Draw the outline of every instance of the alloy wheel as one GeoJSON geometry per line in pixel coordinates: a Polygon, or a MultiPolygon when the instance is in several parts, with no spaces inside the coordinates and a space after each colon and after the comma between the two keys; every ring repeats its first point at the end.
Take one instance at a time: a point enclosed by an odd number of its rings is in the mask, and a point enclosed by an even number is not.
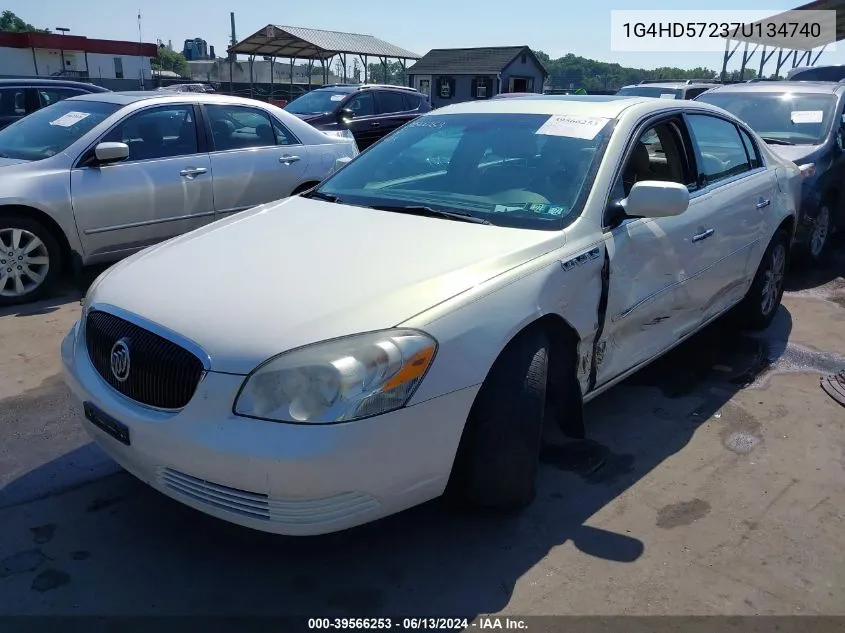
{"type": "Polygon", "coordinates": [[[17,298],[30,293],[39,287],[46,279],[50,266],[50,259],[47,247],[43,241],[35,234],[27,230],[19,228],[0,228],[0,296],[17,298]]]}
{"type": "Polygon", "coordinates": [[[827,206],[822,206],[816,219],[810,241],[810,253],[815,259],[823,252],[830,230],[830,214],[827,206]]]}
{"type": "Polygon", "coordinates": [[[768,315],[776,306],[783,286],[786,266],[786,250],[783,244],[777,244],[770,255],[768,265],[764,273],[764,282],[762,292],[761,308],[763,315],[768,315]]]}

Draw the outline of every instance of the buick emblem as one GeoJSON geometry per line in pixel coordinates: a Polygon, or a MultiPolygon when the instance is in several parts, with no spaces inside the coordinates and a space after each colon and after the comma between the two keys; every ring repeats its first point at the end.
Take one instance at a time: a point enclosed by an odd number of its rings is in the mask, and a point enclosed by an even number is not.
{"type": "Polygon", "coordinates": [[[130,372],[130,351],[128,345],[129,341],[126,337],[117,341],[112,348],[110,360],[111,371],[116,380],[120,382],[124,382],[128,379],[130,372]]]}

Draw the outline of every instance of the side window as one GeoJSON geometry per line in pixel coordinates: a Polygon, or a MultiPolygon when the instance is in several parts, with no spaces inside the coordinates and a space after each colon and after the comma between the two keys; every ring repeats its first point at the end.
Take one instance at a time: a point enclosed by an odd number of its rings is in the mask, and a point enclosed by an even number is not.
{"type": "Polygon", "coordinates": [[[274,129],[269,115],[264,111],[254,108],[238,106],[207,105],[206,109],[211,127],[214,151],[222,151],[273,146],[277,144],[274,129]]]}
{"type": "Polygon", "coordinates": [[[356,117],[367,116],[375,115],[375,105],[373,95],[371,92],[367,91],[356,95],[347,103],[346,107],[352,110],[356,117]]]}
{"type": "Polygon", "coordinates": [[[415,95],[407,94],[403,95],[405,102],[405,110],[409,111],[413,111],[418,109],[420,105],[420,98],[415,95]]]}
{"type": "Polygon", "coordinates": [[[111,130],[102,140],[110,142],[124,142],[130,147],[129,161],[159,159],[194,154],[198,152],[196,124],[193,107],[189,105],[174,105],[151,108],[130,116],[111,130]]]}
{"type": "Polygon", "coordinates": [[[751,169],[758,169],[761,165],[760,156],[756,145],[748,134],[740,128],[740,134],[748,156],[749,157],[751,169]]]}
{"type": "Polygon", "coordinates": [[[678,122],[674,121],[664,121],[646,129],[638,138],[633,146],[619,180],[614,188],[613,197],[617,199],[627,197],[635,183],[648,180],[674,182],[690,186],[691,176],[689,172],[686,156],[678,122]]]}
{"type": "Polygon", "coordinates": [[[406,110],[405,101],[401,93],[386,90],[378,93],[379,105],[379,114],[387,114],[401,112],[406,110]]]}
{"type": "Polygon", "coordinates": [[[735,125],[723,119],[707,115],[701,115],[695,114],[688,117],[691,132],[698,147],[701,155],[702,163],[699,167],[699,176],[704,180],[703,184],[708,185],[746,172],[751,169],[743,142],[735,125]]]}
{"type": "Polygon", "coordinates": [[[84,93],[78,90],[58,88],[47,88],[38,91],[40,107],[44,107],[65,99],[82,94],[84,93]]]}
{"type": "Polygon", "coordinates": [[[275,133],[278,146],[279,145],[295,145],[300,143],[287,128],[277,120],[273,119],[273,126],[275,133]]]}
{"type": "Polygon", "coordinates": [[[0,117],[18,116],[22,116],[26,114],[26,101],[24,88],[0,88],[0,117]]]}
{"type": "Polygon", "coordinates": [[[685,99],[691,100],[704,92],[708,90],[708,88],[696,88],[692,89],[689,89],[686,94],[685,99]]]}

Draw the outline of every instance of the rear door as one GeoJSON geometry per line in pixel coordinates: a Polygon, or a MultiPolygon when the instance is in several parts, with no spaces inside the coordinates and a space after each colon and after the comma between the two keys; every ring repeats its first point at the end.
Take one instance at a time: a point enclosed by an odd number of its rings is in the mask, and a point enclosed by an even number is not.
{"type": "Polygon", "coordinates": [[[202,226],[214,218],[214,209],[210,159],[204,148],[204,139],[198,136],[197,113],[192,104],[170,104],[145,108],[129,115],[109,130],[98,142],[123,142],[130,146],[130,157],[123,162],[101,166],[92,165],[86,161],[93,155],[93,147],[81,157],[71,172],[71,192],[75,218],[85,252],[87,256],[127,252],[148,246],[202,226]]]}
{"type": "Polygon", "coordinates": [[[363,151],[381,137],[381,120],[377,113],[377,107],[375,98],[372,90],[365,90],[355,94],[342,106],[351,110],[354,114],[347,124],[355,139],[359,150],[363,151]]]}
{"type": "Polygon", "coordinates": [[[701,307],[704,320],[721,312],[744,296],[766,243],[766,217],[774,200],[776,185],[774,170],[762,164],[758,150],[750,137],[730,120],[709,114],[697,113],[686,117],[695,148],[698,168],[698,190],[691,195],[695,202],[711,210],[696,227],[695,234],[690,236],[702,258],[703,270],[694,282],[695,294],[707,303],[701,307]]]}
{"type": "Polygon", "coordinates": [[[217,217],[233,213],[289,196],[303,180],[309,158],[308,150],[288,129],[262,109],[237,105],[204,105],[203,109],[206,117],[211,140],[211,152],[210,157],[213,175],[214,201],[217,217]]]}
{"type": "Polygon", "coordinates": [[[405,94],[403,92],[395,90],[380,90],[375,93],[377,104],[377,111],[379,115],[380,123],[381,137],[385,136],[403,125],[417,116],[416,113],[412,112],[405,94]]]}

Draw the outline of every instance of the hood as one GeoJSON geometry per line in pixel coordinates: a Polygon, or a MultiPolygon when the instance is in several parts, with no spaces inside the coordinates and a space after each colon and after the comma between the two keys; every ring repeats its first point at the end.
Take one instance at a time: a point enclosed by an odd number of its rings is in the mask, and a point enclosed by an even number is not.
{"type": "Polygon", "coordinates": [[[324,117],[326,115],[321,113],[315,114],[310,114],[290,113],[302,120],[307,122],[313,120],[324,117]]]}
{"type": "Polygon", "coordinates": [[[793,146],[787,145],[767,144],[767,147],[780,157],[800,165],[808,160],[807,159],[817,152],[820,146],[814,145],[795,145],[793,146]]]}
{"type": "Polygon", "coordinates": [[[7,158],[0,157],[0,168],[9,166],[16,165],[23,163],[28,163],[32,161],[30,161],[21,159],[7,158]]]}
{"type": "Polygon", "coordinates": [[[91,302],[117,305],[194,341],[211,356],[211,370],[245,375],[269,357],[306,344],[357,333],[392,327],[494,276],[560,246],[560,232],[506,228],[392,213],[296,197],[239,214],[141,252],[112,267],[92,289],[91,302]]]}

